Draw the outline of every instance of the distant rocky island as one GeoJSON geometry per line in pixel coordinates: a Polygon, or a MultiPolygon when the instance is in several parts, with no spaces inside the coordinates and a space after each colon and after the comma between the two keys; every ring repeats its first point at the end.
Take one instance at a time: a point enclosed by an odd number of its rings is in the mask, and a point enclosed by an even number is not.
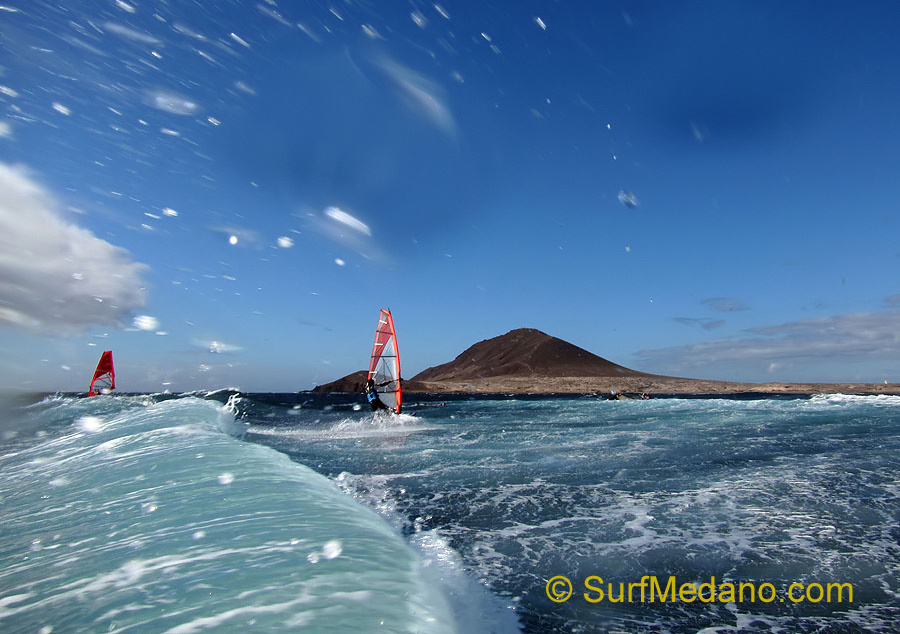
{"type": "MultiPolygon", "coordinates": [[[[656,394],[728,394],[751,393],[788,394],[838,393],[853,394],[900,394],[900,384],[840,383],[745,383],[673,377],[643,373],[621,366],[572,344],[535,329],[520,328],[499,336],[476,343],[449,362],[429,368],[402,382],[406,393],[451,393],[582,394],[618,392],[656,394]]],[[[358,393],[363,392],[367,371],[360,370],[337,380],[314,388],[313,392],[339,392],[358,393]]]]}

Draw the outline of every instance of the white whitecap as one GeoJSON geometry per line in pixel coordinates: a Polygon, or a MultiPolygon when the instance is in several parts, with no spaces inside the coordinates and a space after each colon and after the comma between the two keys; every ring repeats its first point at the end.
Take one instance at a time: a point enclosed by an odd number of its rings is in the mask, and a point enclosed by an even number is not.
{"type": "Polygon", "coordinates": [[[322,556],[326,559],[333,559],[341,555],[342,551],[342,544],[340,540],[332,540],[323,545],[322,551],[322,556]]]}
{"type": "Polygon", "coordinates": [[[95,433],[101,430],[102,425],[102,421],[100,418],[93,416],[82,416],[76,422],[76,427],[81,431],[87,433],[95,433]]]}

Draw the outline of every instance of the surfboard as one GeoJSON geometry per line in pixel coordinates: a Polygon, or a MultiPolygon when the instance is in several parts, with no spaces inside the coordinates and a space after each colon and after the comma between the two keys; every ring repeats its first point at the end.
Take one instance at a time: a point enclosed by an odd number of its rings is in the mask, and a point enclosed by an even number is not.
{"type": "Polygon", "coordinates": [[[113,361],[112,351],[105,351],[101,356],[91,381],[88,396],[94,396],[107,393],[115,389],[115,371],[113,361]]]}
{"type": "Polygon", "coordinates": [[[390,310],[382,309],[380,313],[371,355],[367,379],[373,381],[378,398],[393,413],[400,414],[402,407],[402,392],[400,376],[400,361],[395,328],[390,310]]]}

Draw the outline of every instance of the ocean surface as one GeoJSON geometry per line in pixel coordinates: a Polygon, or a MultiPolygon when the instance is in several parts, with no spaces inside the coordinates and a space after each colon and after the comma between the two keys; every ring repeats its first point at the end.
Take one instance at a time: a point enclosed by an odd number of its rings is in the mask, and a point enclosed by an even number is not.
{"type": "Polygon", "coordinates": [[[809,398],[603,400],[585,397],[411,397],[402,416],[376,416],[362,407],[361,397],[223,392],[176,395],[54,396],[29,405],[7,404],[0,425],[0,633],[274,631],[345,632],[704,632],[900,632],[900,397],[813,396],[809,398]],[[649,602],[650,578],[664,591],[667,583],[709,585],[701,602],[688,593],[649,602]],[[729,601],[727,584],[759,590],[729,601]]]}

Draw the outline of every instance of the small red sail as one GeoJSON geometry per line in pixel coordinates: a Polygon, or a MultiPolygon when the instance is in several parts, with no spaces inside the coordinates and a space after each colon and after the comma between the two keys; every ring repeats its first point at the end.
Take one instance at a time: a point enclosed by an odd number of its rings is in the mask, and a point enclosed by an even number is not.
{"type": "Polygon", "coordinates": [[[112,351],[104,351],[99,361],[91,382],[88,396],[94,396],[105,393],[115,389],[115,371],[113,362],[112,351]]]}

